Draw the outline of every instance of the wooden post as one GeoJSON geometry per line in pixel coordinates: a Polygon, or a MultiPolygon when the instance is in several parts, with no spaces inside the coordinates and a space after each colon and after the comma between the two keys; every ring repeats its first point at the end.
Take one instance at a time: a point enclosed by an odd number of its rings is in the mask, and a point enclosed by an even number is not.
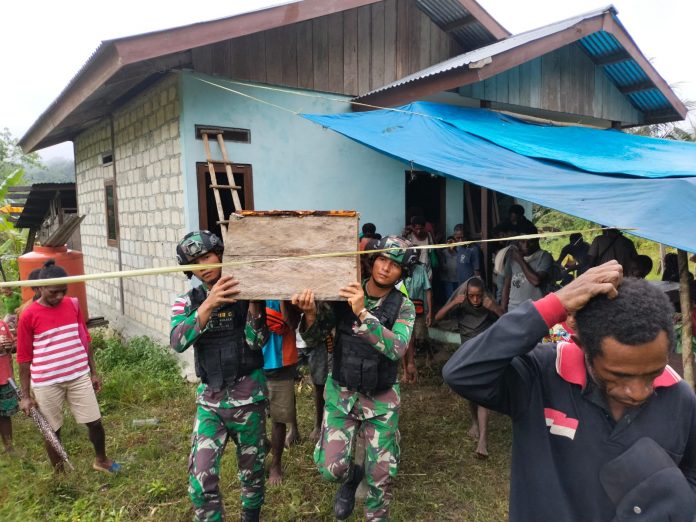
{"type": "Polygon", "coordinates": [[[665,263],[666,249],[664,244],[660,243],[659,246],[660,263],[658,273],[660,274],[664,274],[665,267],[665,263]]]}
{"type": "MultiPolygon", "coordinates": [[[[489,191],[487,188],[481,187],[481,239],[489,239],[490,235],[489,224],[489,191]]],[[[489,243],[485,242],[481,244],[483,253],[482,266],[483,266],[486,279],[486,286],[490,289],[492,281],[492,271],[489,265],[489,243]]]]}
{"type": "Polygon", "coordinates": [[[684,379],[694,390],[694,358],[691,347],[692,340],[691,304],[689,283],[688,260],[686,251],[682,250],[677,250],[679,274],[680,276],[680,303],[682,319],[682,355],[684,374],[684,379]]]}

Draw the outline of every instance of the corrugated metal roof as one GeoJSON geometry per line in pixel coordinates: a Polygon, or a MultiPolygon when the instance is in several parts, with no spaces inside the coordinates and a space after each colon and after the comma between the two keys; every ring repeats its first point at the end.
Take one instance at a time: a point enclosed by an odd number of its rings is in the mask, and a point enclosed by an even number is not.
{"type": "MultiPolygon", "coordinates": [[[[603,66],[605,73],[619,89],[649,82],[649,77],[638,64],[635,60],[625,60],[603,66]]],[[[594,60],[599,60],[616,54],[624,50],[621,44],[614,35],[604,32],[597,32],[582,38],[580,44],[588,55],[594,60]]],[[[626,94],[634,107],[643,112],[667,110],[672,108],[670,102],[655,85],[652,89],[638,91],[626,94]]]]}
{"type": "MultiPolygon", "coordinates": [[[[416,0],[417,6],[436,24],[442,28],[455,23],[472,17],[472,13],[464,7],[459,0],[416,0]]],[[[485,27],[479,20],[472,20],[471,22],[461,27],[448,31],[448,34],[452,37],[462,46],[463,50],[469,51],[491,43],[497,41],[497,38],[489,31],[485,27]]]]}
{"type": "Polygon", "coordinates": [[[36,228],[40,226],[50,211],[50,204],[58,193],[61,200],[61,207],[64,209],[76,209],[77,205],[75,183],[41,183],[33,184],[26,201],[22,212],[19,216],[15,224],[15,228],[36,228]]]}
{"type": "MultiPolygon", "coordinates": [[[[455,69],[480,67],[490,63],[495,56],[533,41],[547,37],[572,27],[586,20],[609,13],[617,24],[623,27],[617,17],[615,7],[611,6],[595,10],[545,26],[512,36],[505,39],[446,60],[365,94],[358,99],[426,78],[439,75],[455,69]]],[[[651,82],[649,77],[636,60],[627,55],[603,66],[605,72],[612,82],[620,89],[626,89],[630,91],[631,87],[640,87],[640,90],[625,93],[633,106],[644,113],[658,111],[675,110],[669,100],[656,85],[646,88],[646,84],[651,82]]],[[[581,46],[593,61],[601,61],[625,51],[618,39],[609,32],[599,31],[586,36],[579,40],[581,46]]],[[[431,6],[434,16],[446,23],[454,17],[454,13],[442,7],[438,10],[431,6]]],[[[437,1],[438,6],[446,5],[450,7],[450,0],[437,1]]],[[[436,0],[419,0],[419,4],[429,2],[436,2],[436,0]]],[[[452,5],[459,2],[451,0],[452,5]]]]}
{"type": "Polygon", "coordinates": [[[556,33],[573,26],[587,19],[601,15],[608,10],[614,8],[610,6],[606,8],[597,10],[549,25],[515,35],[505,39],[457,56],[444,61],[407,76],[401,79],[362,95],[367,96],[393,88],[417,80],[440,74],[445,72],[489,59],[497,55],[530,42],[556,33]]]}

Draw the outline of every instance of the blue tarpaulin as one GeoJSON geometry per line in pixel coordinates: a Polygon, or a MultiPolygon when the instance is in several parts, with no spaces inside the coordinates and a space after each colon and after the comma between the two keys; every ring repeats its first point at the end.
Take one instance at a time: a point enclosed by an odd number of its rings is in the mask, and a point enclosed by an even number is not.
{"type": "Polygon", "coordinates": [[[626,135],[617,131],[535,125],[482,109],[468,109],[447,105],[418,102],[401,107],[399,111],[385,110],[335,115],[302,115],[306,118],[378,151],[422,169],[467,181],[503,193],[530,201],[608,226],[636,229],[636,235],[689,251],[696,252],[696,144],[626,135]]]}

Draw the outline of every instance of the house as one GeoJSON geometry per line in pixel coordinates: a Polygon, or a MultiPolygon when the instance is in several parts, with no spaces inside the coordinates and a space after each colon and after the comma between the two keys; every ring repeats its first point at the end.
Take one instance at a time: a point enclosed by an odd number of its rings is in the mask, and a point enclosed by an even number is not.
{"type": "MultiPolygon", "coordinates": [[[[462,181],[415,171],[412,167],[340,137],[296,116],[300,113],[335,114],[422,99],[508,111],[530,118],[620,128],[684,118],[686,109],[638,49],[610,7],[513,37],[474,0],[306,0],[238,16],[104,42],[52,104],[19,142],[26,152],[69,140],[74,141],[79,214],[86,214],[80,234],[87,273],[168,266],[175,263],[175,244],[186,231],[200,227],[214,229],[218,226],[201,129],[221,129],[245,209],[354,209],[385,234],[401,230],[408,207],[420,206],[429,218],[448,230],[463,220],[473,221],[479,193],[462,181]]],[[[88,284],[90,307],[129,335],[146,334],[160,340],[167,340],[170,302],[188,286],[182,274],[97,281],[88,284]]],[[[214,170],[224,172],[221,152],[213,142],[214,170]]],[[[226,213],[232,210],[231,201],[223,201],[226,213]]]]}

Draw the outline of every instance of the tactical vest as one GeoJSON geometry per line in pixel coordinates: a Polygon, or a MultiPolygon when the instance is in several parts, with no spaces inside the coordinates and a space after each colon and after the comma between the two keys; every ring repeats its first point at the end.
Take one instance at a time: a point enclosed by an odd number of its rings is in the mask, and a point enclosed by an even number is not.
{"type": "MultiPolygon", "coordinates": [[[[247,344],[244,332],[245,328],[248,309],[248,301],[239,301],[232,304],[227,304],[213,310],[208,322],[206,331],[195,341],[194,348],[196,375],[214,391],[220,390],[232,384],[239,378],[263,366],[263,356],[261,351],[252,351],[247,344]]],[[[189,293],[191,300],[192,309],[198,309],[207,296],[207,291],[200,285],[189,293]]]]}
{"type": "MultiPolygon", "coordinates": [[[[353,326],[356,322],[357,318],[347,303],[341,303],[336,308],[337,321],[332,374],[333,379],[341,385],[351,390],[366,394],[372,394],[389,389],[397,382],[398,362],[391,360],[359,337],[353,331],[353,326]]],[[[384,327],[391,330],[398,316],[404,298],[402,293],[394,288],[382,301],[379,306],[370,310],[371,314],[375,316],[384,327]]]]}

